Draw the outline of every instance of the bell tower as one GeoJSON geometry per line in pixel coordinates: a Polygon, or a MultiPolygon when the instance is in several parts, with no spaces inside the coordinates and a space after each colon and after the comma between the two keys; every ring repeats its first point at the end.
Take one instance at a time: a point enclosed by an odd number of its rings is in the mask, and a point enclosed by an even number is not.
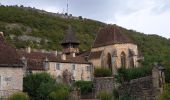
{"type": "Polygon", "coordinates": [[[61,43],[61,44],[63,48],[62,52],[63,50],[63,53],[68,54],[75,53],[79,53],[79,51],[78,47],[80,43],[77,39],[74,32],[73,31],[71,26],[69,24],[67,32],[62,42],[61,43]]]}

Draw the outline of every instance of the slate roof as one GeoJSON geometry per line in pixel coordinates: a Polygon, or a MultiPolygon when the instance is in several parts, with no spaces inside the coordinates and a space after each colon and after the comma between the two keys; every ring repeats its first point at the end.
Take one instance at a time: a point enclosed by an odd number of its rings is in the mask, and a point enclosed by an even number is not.
{"type": "Polygon", "coordinates": [[[0,36],[0,67],[22,67],[23,65],[22,60],[21,62],[20,57],[15,48],[14,48],[6,43],[4,38],[1,34],[0,36]]]}
{"type": "Polygon", "coordinates": [[[103,51],[94,51],[96,52],[91,52],[89,56],[89,59],[99,59],[100,58],[103,51]]]}
{"type": "Polygon", "coordinates": [[[109,25],[104,28],[100,29],[94,42],[93,47],[94,48],[108,45],[120,43],[133,43],[133,41],[122,33],[120,28],[118,26],[114,25],[109,25]]]}
{"type": "Polygon", "coordinates": [[[63,45],[66,44],[71,44],[69,43],[75,44],[79,44],[79,42],[76,37],[74,32],[73,31],[71,26],[70,25],[65,36],[61,44],[63,45]]]}

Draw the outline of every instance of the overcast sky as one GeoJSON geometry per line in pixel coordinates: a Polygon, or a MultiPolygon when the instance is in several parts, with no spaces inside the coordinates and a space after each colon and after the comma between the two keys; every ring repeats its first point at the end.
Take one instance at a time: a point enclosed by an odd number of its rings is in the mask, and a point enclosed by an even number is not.
{"type": "MultiPolygon", "coordinates": [[[[75,16],[83,16],[83,17],[97,20],[110,24],[116,24],[123,27],[141,32],[143,32],[146,34],[157,34],[164,37],[169,38],[170,38],[170,0],[68,0],[69,4],[69,13],[73,14],[75,16]]],[[[0,0],[0,3],[4,5],[21,5],[33,7],[40,9],[41,9],[52,12],[66,12],[66,8],[67,0],[0,0]]]]}

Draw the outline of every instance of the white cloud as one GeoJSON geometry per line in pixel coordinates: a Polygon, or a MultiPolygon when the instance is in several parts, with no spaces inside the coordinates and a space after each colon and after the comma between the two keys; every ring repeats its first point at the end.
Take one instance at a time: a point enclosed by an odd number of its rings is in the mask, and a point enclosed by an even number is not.
{"type": "MultiPolygon", "coordinates": [[[[162,36],[170,38],[170,28],[167,26],[170,26],[170,12],[169,14],[170,8],[170,0],[69,0],[69,12],[77,16],[82,16],[88,18],[94,19],[105,22],[110,23],[115,23],[126,28],[128,28],[136,30],[141,32],[154,34],[158,34],[162,36]]],[[[35,7],[39,9],[42,9],[53,12],[62,12],[64,9],[66,12],[66,1],[68,0],[2,0],[0,1],[2,4],[11,5],[15,5],[17,4],[27,6],[35,7]]]]}

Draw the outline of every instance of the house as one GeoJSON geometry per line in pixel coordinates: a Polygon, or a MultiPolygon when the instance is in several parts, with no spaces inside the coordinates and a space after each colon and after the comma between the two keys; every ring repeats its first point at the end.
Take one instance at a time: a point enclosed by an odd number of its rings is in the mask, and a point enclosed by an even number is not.
{"type": "Polygon", "coordinates": [[[107,25],[107,26],[101,29],[100,29],[92,46],[92,48],[88,60],[89,58],[89,62],[91,62],[95,68],[99,68],[103,67],[108,68],[112,71],[113,74],[116,74],[117,69],[121,67],[130,68],[137,67],[139,66],[138,61],[138,48],[136,44],[129,38],[124,34],[123,34],[121,30],[118,26],[114,25],[107,25]]]}
{"type": "Polygon", "coordinates": [[[22,59],[20,59],[20,57],[15,48],[14,48],[6,43],[2,32],[0,32],[0,97],[6,97],[13,93],[17,91],[22,91],[23,89],[23,76],[24,72],[23,68],[24,64],[22,63],[22,59]]]}
{"type": "Polygon", "coordinates": [[[28,73],[47,72],[54,76],[56,79],[63,78],[64,76],[64,74],[69,74],[65,76],[71,77],[70,78],[70,80],[75,81],[81,80],[90,81],[92,78],[92,72],[93,68],[91,64],[86,58],[87,57],[82,55],[84,54],[80,54],[79,51],[78,47],[80,43],[79,42],[76,38],[76,37],[70,25],[69,28],[67,31],[67,33],[64,38],[61,44],[63,48],[62,52],[61,53],[57,53],[57,51],[50,52],[32,51],[31,48],[27,48],[27,50],[26,51],[22,50],[19,50],[19,52],[22,56],[26,58],[27,69],[27,73],[28,73]]]}

